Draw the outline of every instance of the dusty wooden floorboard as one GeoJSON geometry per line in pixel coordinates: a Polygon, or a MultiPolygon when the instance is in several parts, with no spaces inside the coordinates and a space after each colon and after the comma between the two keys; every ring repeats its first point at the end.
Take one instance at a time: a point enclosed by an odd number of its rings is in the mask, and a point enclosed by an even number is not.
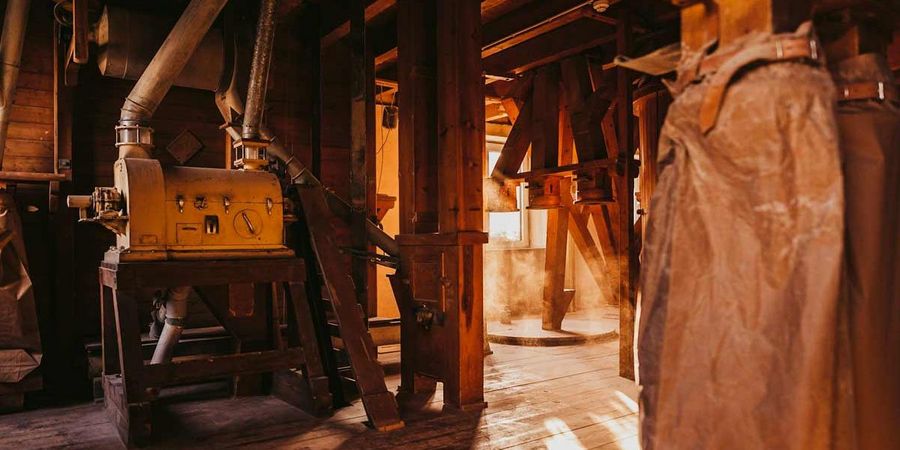
{"type": "MultiPolygon", "coordinates": [[[[156,448],[189,448],[394,449],[476,448],[482,449],[533,448],[569,449],[573,448],[638,449],[636,387],[632,382],[618,377],[617,342],[576,347],[520,347],[492,345],[495,354],[486,358],[485,386],[488,409],[476,415],[441,413],[441,390],[418,411],[403,413],[408,427],[391,433],[377,433],[364,426],[365,414],[359,402],[339,410],[329,419],[315,419],[274,398],[266,397],[196,401],[172,404],[160,408],[156,448]]],[[[33,411],[0,417],[0,448],[43,448],[112,449],[121,448],[113,427],[108,423],[101,405],[89,404],[59,409],[33,411]]],[[[387,387],[395,391],[400,377],[390,374],[387,387]]],[[[386,354],[381,359],[395,362],[397,354],[386,354]]]]}

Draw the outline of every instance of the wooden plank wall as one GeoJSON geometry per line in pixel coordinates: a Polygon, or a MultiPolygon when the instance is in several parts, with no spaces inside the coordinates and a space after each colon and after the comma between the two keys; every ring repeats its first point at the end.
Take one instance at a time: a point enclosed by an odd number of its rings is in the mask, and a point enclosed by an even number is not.
{"type": "MultiPolygon", "coordinates": [[[[8,142],[2,165],[3,171],[17,171],[39,173],[54,173],[54,135],[53,62],[52,5],[48,2],[33,2],[30,11],[26,37],[8,134],[8,142]]],[[[5,11],[7,1],[1,1],[0,11],[5,11]]]]}
{"type": "Polygon", "coordinates": [[[323,184],[333,189],[341,198],[350,199],[349,179],[351,138],[350,132],[351,120],[350,76],[349,63],[351,55],[350,48],[342,41],[322,50],[321,84],[322,88],[322,145],[321,154],[322,168],[321,179],[323,184]]]}

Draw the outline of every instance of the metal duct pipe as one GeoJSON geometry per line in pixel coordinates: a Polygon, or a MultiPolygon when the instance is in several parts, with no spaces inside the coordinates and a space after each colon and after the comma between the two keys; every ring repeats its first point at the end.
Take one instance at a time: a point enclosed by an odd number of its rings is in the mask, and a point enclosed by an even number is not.
{"type": "Polygon", "coordinates": [[[123,105],[117,130],[117,146],[119,150],[119,158],[150,158],[149,150],[152,146],[152,130],[146,126],[146,120],[150,118],[208,31],[228,0],[192,0],[134,87],[123,105]]]}
{"type": "MultiPolygon", "coordinates": [[[[292,183],[302,180],[316,184],[322,184],[308,169],[279,143],[274,135],[268,128],[263,126],[259,129],[260,138],[269,141],[267,148],[268,155],[277,159],[285,165],[287,174],[292,183]]],[[[369,241],[391,256],[399,256],[400,250],[396,240],[379,227],[373,220],[366,220],[366,230],[369,241]]],[[[333,213],[348,220],[352,214],[351,206],[331,191],[326,190],[328,197],[328,204],[333,213]]],[[[233,140],[241,139],[240,133],[235,126],[228,126],[225,130],[233,140]]],[[[240,113],[241,105],[232,102],[230,107],[240,113]]]]}
{"type": "MultiPolygon", "coordinates": [[[[111,5],[106,5],[95,28],[96,41],[98,48],[96,55],[97,65],[102,76],[133,80],[138,80],[145,71],[177,19],[111,5]]],[[[225,71],[225,56],[223,31],[212,28],[206,34],[174,82],[174,86],[215,91],[220,84],[222,75],[225,71]]]]}
{"type": "Polygon", "coordinates": [[[261,3],[248,88],[247,99],[243,120],[242,137],[246,139],[259,139],[260,126],[265,105],[268,78],[271,60],[275,29],[275,11],[277,4],[277,0],[261,0],[261,3]]]}
{"type": "MultiPolygon", "coordinates": [[[[268,148],[268,153],[284,163],[288,174],[292,182],[300,180],[318,185],[322,183],[301,163],[281,146],[267,128],[261,128],[261,137],[270,141],[268,148]]],[[[395,239],[378,226],[374,221],[366,219],[366,230],[369,241],[390,256],[399,256],[400,248],[395,239]]],[[[349,221],[353,213],[352,207],[345,201],[329,190],[325,190],[329,207],[335,214],[349,221]]]]}
{"type": "Polygon", "coordinates": [[[6,141],[19,73],[22,52],[30,7],[30,0],[8,0],[3,23],[2,37],[0,37],[0,62],[2,66],[0,70],[0,90],[0,141],[0,168],[2,168],[3,157],[5,153],[6,141]]]}
{"type": "Polygon", "coordinates": [[[187,301],[191,290],[191,286],[183,286],[170,289],[167,294],[167,298],[165,304],[165,322],[151,360],[151,364],[159,364],[166,363],[171,361],[175,346],[179,340],[184,328],[184,320],[187,314],[187,301]]]}

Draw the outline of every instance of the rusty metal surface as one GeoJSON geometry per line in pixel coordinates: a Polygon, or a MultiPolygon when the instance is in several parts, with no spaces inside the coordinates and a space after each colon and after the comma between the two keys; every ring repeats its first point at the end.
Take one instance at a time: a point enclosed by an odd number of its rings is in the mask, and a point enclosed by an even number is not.
{"type": "Polygon", "coordinates": [[[271,61],[275,29],[275,12],[278,0],[261,0],[255,43],[250,75],[245,113],[243,122],[242,137],[248,139],[255,139],[260,137],[260,128],[263,111],[265,106],[266,92],[271,61]]]}

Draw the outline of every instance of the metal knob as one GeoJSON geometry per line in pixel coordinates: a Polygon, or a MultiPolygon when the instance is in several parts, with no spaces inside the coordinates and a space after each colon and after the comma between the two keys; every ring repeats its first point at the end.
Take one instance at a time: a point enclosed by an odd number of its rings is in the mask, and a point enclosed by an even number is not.
{"type": "Polygon", "coordinates": [[[67,206],[70,208],[76,208],[80,209],[85,208],[89,208],[93,205],[92,196],[88,195],[69,195],[67,198],[67,206]]]}

